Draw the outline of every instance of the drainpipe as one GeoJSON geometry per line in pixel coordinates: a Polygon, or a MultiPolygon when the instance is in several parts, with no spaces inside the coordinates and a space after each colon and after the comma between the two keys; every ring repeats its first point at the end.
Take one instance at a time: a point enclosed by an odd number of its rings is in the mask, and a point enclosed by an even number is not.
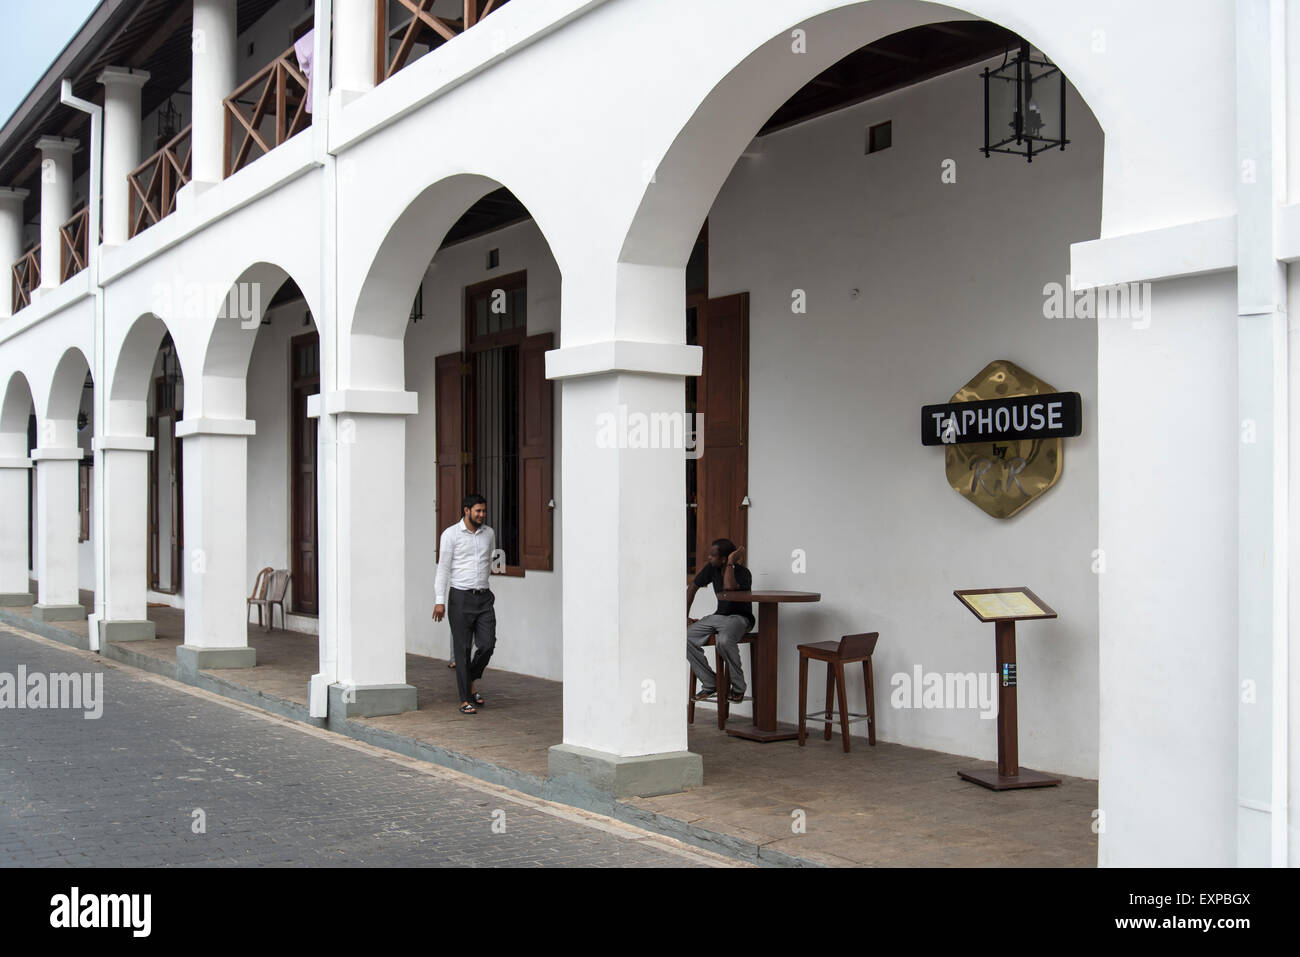
{"type": "Polygon", "coordinates": [[[328,714],[328,687],[338,681],[338,619],[337,556],[338,518],[336,421],[324,412],[322,397],[338,388],[338,359],[340,344],[337,296],[337,181],[336,158],[329,152],[329,121],[331,117],[333,0],[316,0],[312,88],[312,129],[314,158],[320,166],[320,295],[318,299],[320,314],[315,317],[323,344],[328,335],[331,349],[321,348],[320,386],[317,401],[318,429],[318,489],[321,478],[334,493],[317,498],[331,503],[330,521],[324,543],[320,594],[321,610],[319,635],[321,672],[312,676],[309,694],[309,715],[325,719],[328,714]],[[320,454],[325,446],[333,450],[334,454],[320,454]]]}
{"type": "MultiPolygon", "coordinates": [[[[93,344],[91,365],[95,391],[92,413],[94,436],[106,436],[106,398],[103,391],[105,365],[103,329],[105,321],[104,292],[100,282],[102,167],[103,107],[72,95],[72,80],[64,78],[61,84],[61,103],[89,115],[91,124],[90,165],[87,198],[88,213],[86,270],[94,304],[93,344]]],[[[104,618],[106,574],[106,504],[104,500],[103,451],[95,441],[93,455],[92,531],[95,555],[95,606],[88,622],[89,647],[93,651],[100,651],[99,622],[104,618]]]]}
{"type": "Polygon", "coordinates": [[[1289,492],[1288,345],[1286,267],[1277,260],[1273,239],[1278,206],[1286,191],[1285,0],[1238,0],[1236,10],[1236,51],[1238,315],[1238,405],[1241,433],[1238,445],[1238,636],[1236,863],[1240,866],[1285,866],[1287,862],[1288,684],[1288,496],[1289,492]]]}

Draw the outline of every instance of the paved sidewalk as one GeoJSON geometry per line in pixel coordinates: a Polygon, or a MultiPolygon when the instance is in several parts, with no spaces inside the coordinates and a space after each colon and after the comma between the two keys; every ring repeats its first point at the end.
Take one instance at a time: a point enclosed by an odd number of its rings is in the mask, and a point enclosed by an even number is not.
{"type": "MultiPolygon", "coordinates": [[[[883,742],[873,748],[855,737],[851,754],[843,754],[838,733],[828,743],[815,733],[803,749],[793,742],[760,745],[720,733],[713,708],[699,705],[688,739],[690,749],[704,757],[704,787],[685,793],[612,802],[555,792],[547,777],[547,749],[562,740],[562,684],[491,668],[482,686],[489,705],[473,718],[457,714],[454,677],[442,660],[408,654],[407,680],[417,688],[419,710],[399,715],[346,721],[339,729],[352,736],[534,794],[583,806],[710,848],[760,862],[838,866],[1096,866],[1097,838],[1092,829],[1098,782],[1065,776],[1059,787],[994,793],[958,779],[956,771],[993,763],[883,742]]],[[[257,652],[257,668],[204,672],[206,687],[306,721],[308,679],[318,666],[317,636],[251,626],[248,635],[257,652]]],[[[160,636],[157,640],[120,643],[106,653],[160,673],[175,674],[175,649],[183,639],[183,612],[150,608],[160,636]]],[[[749,721],[746,704],[733,710],[732,721],[749,721]]]]}
{"type": "Polygon", "coordinates": [[[440,768],[396,756],[80,652],[0,629],[0,673],[102,673],[104,693],[102,717],[88,720],[80,709],[0,710],[0,866],[609,866],[630,867],[727,865],[734,863],[625,825],[493,787],[440,768]]]}

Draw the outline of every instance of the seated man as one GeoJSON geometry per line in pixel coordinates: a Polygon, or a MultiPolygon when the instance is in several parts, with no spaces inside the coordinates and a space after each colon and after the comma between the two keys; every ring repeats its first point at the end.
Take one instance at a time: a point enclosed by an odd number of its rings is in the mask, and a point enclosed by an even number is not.
{"type": "MultiPolygon", "coordinates": [[[[715,673],[709,668],[703,648],[708,636],[716,634],[717,654],[726,661],[729,677],[728,701],[735,702],[743,701],[746,686],[737,642],[753,627],[755,619],[749,603],[720,600],[715,613],[688,625],[687,636],[687,652],[690,665],[701,685],[695,700],[705,700],[717,694],[715,673]]],[[[722,538],[713,542],[708,555],[708,562],[698,573],[688,588],[687,604],[688,614],[698,589],[711,583],[715,592],[751,590],[752,574],[741,562],[745,552],[728,539],[722,538]]]]}

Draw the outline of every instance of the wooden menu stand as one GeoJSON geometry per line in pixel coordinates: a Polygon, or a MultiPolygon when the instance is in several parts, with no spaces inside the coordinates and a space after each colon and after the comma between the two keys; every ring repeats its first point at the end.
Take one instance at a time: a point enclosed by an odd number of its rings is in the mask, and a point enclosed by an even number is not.
{"type": "Polygon", "coordinates": [[[1018,739],[1015,622],[1020,620],[1053,619],[1058,615],[1026,587],[957,590],[953,592],[980,621],[995,623],[997,673],[1000,679],[997,725],[998,743],[998,765],[996,770],[958,771],[960,778],[996,791],[1059,785],[1061,780],[1018,765],[1018,739]]]}

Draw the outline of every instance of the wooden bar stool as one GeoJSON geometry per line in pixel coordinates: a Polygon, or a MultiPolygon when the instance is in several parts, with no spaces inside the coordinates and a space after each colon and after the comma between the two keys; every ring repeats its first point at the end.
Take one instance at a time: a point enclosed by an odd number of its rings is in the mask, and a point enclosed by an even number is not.
{"type": "Polygon", "coordinates": [[[830,741],[832,734],[833,702],[837,689],[843,750],[850,752],[849,726],[852,722],[865,719],[869,724],[869,745],[876,745],[873,674],[871,657],[878,639],[878,632],[844,636],[838,643],[832,641],[799,645],[799,744],[803,747],[806,737],[806,721],[810,718],[824,720],[824,739],[830,741]],[[807,714],[807,684],[809,659],[821,660],[827,663],[826,711],[807,714]],[[866,693],[866,714],[855,714],[848,712],[844,666],[862,661],[866,693]]]}
{"type": "MultiPolygon", "coordinates": [[[[716,670],[718,694],[717,700],[718,710],[718,728],[724,730],[729,714],[730,701],[726,697],[730,686],[727,666],[723,656],[717,656],[717,665],[716,670]]],[[[688,697],[688,723],[693,723],[695,710],[695,697],[697,690],[697,679],[693,670],[688,667],[689,676],[688,697]]],[[[759,636],[754,632],[745,635],[737,641],[738,646],[751,645],[759,636]]],[[[716,647],[716,634],[709,636],[703,647],[716,647]]],[[[746,700],[752,700],[752,696],[746,696],[746,700]]],[[[756,724],[757,719],[756,714],[753,719],[756,724]]],[[[751,673],[753,667],[751,654],[751,673]]]]}

